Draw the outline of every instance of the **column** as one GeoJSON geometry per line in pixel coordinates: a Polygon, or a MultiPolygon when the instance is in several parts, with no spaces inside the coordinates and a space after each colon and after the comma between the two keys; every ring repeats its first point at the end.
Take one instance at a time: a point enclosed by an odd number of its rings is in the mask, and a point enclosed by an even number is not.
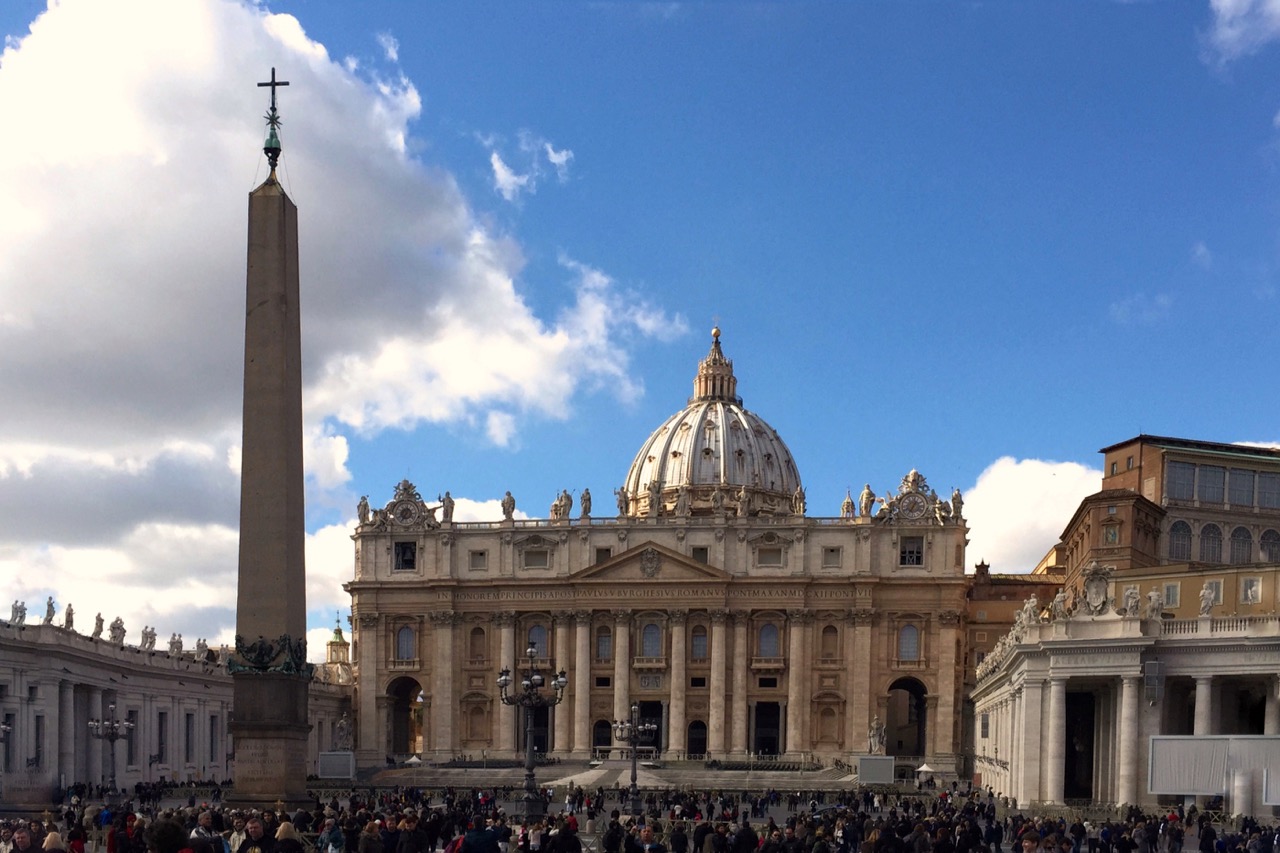
{"type": "Polygon", "coordinates": [[[58,686],[58,759],[57,768],[61,778],[56,780],[59,785],[70,784],[77,781],[75,766],[75,740],[74,685],[71,681],[61,680],[58,686]]]}
{"type": "Polygon", "coordinates": [[[1013,689],[1010,713],[1010,736],[1005,759],[1008,763],[1008,790],[1010,795],[1020,802],[1024,802],[1020,788],[1020,779],[1018,775],[1018,769],[1021,765],[1019,760],[1022,753],[1025,734],[1023,729],[1024,717],[1024,707],[1023,688],[1020,686],[1013,689]]]}
{"type": "Polygon", "coordinates": [[[1042,698],[1043,688],[1040,681],[1029,678],[1023,684],[1023,722],[1019,745],[1021,754],[1019,764],[1013,766],[1020,771],[1019,793],[1018,798],[1020,805],[1024,808],[1033,801],[1042,799],[1040,788],[1040,746],[1043,742],[1042,731],[1042,698]]]}
{"type": "Polygon", "coordinates": [[[590,684],[590,677],[592,657],[591,640],[592,616],[590,611],[576,611],[575,616],[575,652],[573,678],[574,753],[577,758],[588,758],[591,754],[590,684]]]}
{"type": "Polygon", "coordinates": [[[688,686],[687,665],[687,610],[673,610],[669,612],[670,628],[671,677],[669,686],[668,727],[668,747],[678,759],[687,749],[686,691],[688,686]]]}
{"type": "Polygon", "coordinates": [[[1061,804],[1064,800],[1066,723],[1066,685],[1067,681],[1065,677],[1055,677],[1050,680],[1049,697],[1049,714],[1046,749],[1046,790],[1045,799],[1048,803],[1061,804]]]}
{"type": "Polygon", "coordinates": [[[433,738],[430,746],[438,755],[453,756],[457,751],[454,734],[454,721],[456,714],[456,702],[454,696],[454,627],[457,616],[451,611],[436,611],[429,614],[432,623],[435,654],[433,669],[434,690],[431,702],[435,710],[433,738]]]}
{"type": "Polygon", "coordinates": [[[1269,677],[1264,681],[1265,697],[1264,726],[1264,734],[1272,735],[1280,734],[1280,696],[1277,692],[1278,688],[1276,677],[1269,677]]]}
{"type": "Polygon", "coordinates": [[[727,611],[715,610],[710,613],[712,623],[711,638],[711,665],[709,686],[711,699],[708,723],[708,751],[713,759],[723,759],[725,751],[725,710],[724,706],[727,653],[726,644],[726,627],[727,611]]]}
{"type": "MultiPolygon", "coordinates": [[[[510,611],[494,613],[493,620],[499,629],[498,668],[517,668],[517,658],[515,646],[515,613],[510,611]]],[[[498,734],[497,743],[500,754],[507,758],[517,757],[517,707],[499,703],[498,714],[498,734]]],[[[518,675],[512,675],[518,683],[518,675]]]]}
{"type": "Polygon", "coordinates": [[[849,750],[859,753],[865,753],[871,718],[870,678],[873,667],[871,642],[872,638],[873,611],[865,609],[850,611],[851,637],[847,646],[849,650],[846,657],[845,670],[849,674],[848,699],[846,711],[849,730],[846,742],[849,750]]]}
{"type": "Polygon", "coordinates": [[[937,714],[927,722],[929,729],[933,754],[954,754],[960,751],[955,735],[958,718],[956,698],[957,690],[957,671],[958,627],[960,623],[960,612],[948,609],[939,614],[939,641],[937,651],[938,669],[937,714]],[[944,720],[947,726],[940,725],[944,720]]]}
{"type": "MultiPolygon", "coordinates": [[[[567,669],[570,656],[570,634],[574,616],[569,610],[556,613],[553,621],[555,657],[553,672],[548,674],[548,679],[554,678],[558,670],[567,669]]],[[[563,703],[551,709],[553,717],[553,739],[548,752],[567,757],[571,749],[571,732],[572,714],[569,707],[563,703]]]]}
{"type": "Polygon", "coordinates": [[[787,666],[787,700],[788,709],[786,729],[786,753],[797,756],[809,750],[805,723],[807,715],[808,699],[805,645],[807,631],[808,615],[802,611],[794,611],[789,614],[788,623],[789,632],[787,666]]]}
{"type": "Polygon", "coordinates": [[[1194,727],[1193,734],[1198,735],[1207,735],[1212,733],[1212,675],[1202,675],[1195,678],[1195,696],[1194,727]]]}
{"type": "Polygon", "coordinates": [[[625,611],[614,611],[615,626],[614,637],[614,670],[613,683],[614,705],[614,721],[630,719],[630,697],[629,693],[631,664],[630,639],[630,613],[625,611]]]}
{"type": "Polygon", "coordinates": [[[1119,753],[1117,798],[1120,804],[1135,804],[1138,799],[1138,715],[1140,676],[1124,676],[1122,680],[1117,745],[1119,753]]]}
{"type": "Polygon", "coordinates": [[[748,701],[748,654],[748,625],[750,616],[748,612],[740,611],[733,614],[734,624],[732,690],[733,702],[732,706],[731,753],[740,757],[745,756],[748,750],[747,723],[748,701]]]}
{"type": "MultiPolygon", "coordinates": [[[[102,742],[90,738],[88,755],[87,780],[89,784],[96,785],[103,784],[105,779],[103,765],[104,748],[102,742]]],[[[89,691],[88,714],[89,719],[104,719],[103,694],[101,688],[91,687],[89,691]]],[[[117,707],[117,719],[125,720],[125,710],[117,707]]]]}
{"type": "MultiPolygon", "coordinates": [[[[381,731],[381,711],[378,702],[378,690],[369,684],[369,676],[364,673],[381,673],[385,669],[381,655],[382,633],[379,622],[379,616],[375,613],[355,613],[356,660],[365,687],[359,690],[354,745],[359,753],[358,760],[361,766],[382,763],[385,757],[387,744],[385,733],[381,731]]],[[[138,749],[140,760],[145,761],[144,747],[138,749]]],[[[226,752],[231,752],[232,744],[228,744],[226,752]]]]}

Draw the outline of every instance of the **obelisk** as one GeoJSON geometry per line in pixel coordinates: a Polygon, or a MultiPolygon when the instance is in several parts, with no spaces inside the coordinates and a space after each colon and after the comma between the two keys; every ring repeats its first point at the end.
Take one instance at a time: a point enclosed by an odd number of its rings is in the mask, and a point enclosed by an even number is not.
{"type": "Polygon", "coordinates": [[[265,152],[270,166],[269,178],[249,194],[239,558],[235,653],[227,661],[234,685],[231,730],[234,749],[234,787],[230,800],[241,806],[273,808],[278,801],[291,806],[307,801],[308,689],[313,669],[306,661],[302,399],[297,210],[276,179],[276,167],[281,149],[275,88],[289,84],[277,81],[272,68],[271,96],[265,152]]]}

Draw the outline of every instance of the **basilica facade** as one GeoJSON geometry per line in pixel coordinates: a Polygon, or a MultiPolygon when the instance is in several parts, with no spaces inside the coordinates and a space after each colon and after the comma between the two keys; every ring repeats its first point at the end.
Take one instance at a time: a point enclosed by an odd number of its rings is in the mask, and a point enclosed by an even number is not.
{"type": "Polygon", "coordinates": [[[737,378],[714,330],[710,353],[697,365],[693,397],[644,441],[604,513],[585,489],[576,504],[566,491],[555,498],[547,518],[518,519],[508,492],[501,522],[454,522],[451,497],[430,505],[407,480],[379,510],[362,500],[351,583],[358,764],[366,767],[414,754],[437,761],[460,755],[512,758],[523,754],[528,736],[541,754],[582,759],[616,751],[611,722],[629,717],[633,703],[656,730],[639,748],[669,760],[766,756],[828,761],[882,750],[910,768],[924,760],[943,772],[960,769],[966,526],[960,493],[941,498],[914,469],[885,495],[847,496],[838,516],[811,517],[796,463],[782,438],[737,396],[737,378]],[[530,735],[518,708],[501,703],[496,677],[506,667],[517,674],[531,663],[566,676],[561,704],[534,710],[530,735]]]}

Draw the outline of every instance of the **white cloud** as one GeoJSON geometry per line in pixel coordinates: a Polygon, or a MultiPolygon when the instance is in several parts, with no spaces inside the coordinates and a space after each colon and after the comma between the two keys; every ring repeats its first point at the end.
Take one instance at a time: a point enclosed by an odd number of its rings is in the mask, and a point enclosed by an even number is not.
{"type": "Polygon", "coordinates": [[[574,155],[573,151],[568,149],[556,150],[549,142],[545,142],[544,147],[547,158],[554,167],[557,174],[558,180],[562,183],[568,180],[568,166],[574,155]]]}
{"type": "Polygon", "coordinates": [[[389,33],[379,33],[377,36],[377,42],[382,49],[387,60],[393,62],[398,62],[399,42],[389,33]]]}
{"type": "Polygon", "coordinates": [[[1192,261],[1198,266],[1206,271],[1211,269],[1213,264],[1213,257],[1212,253],[1205,243],[1201,241],[1197,241],[1192,247],[1191,256],[1192,261]]]}
{"type": "MultiPolygon", "coordinates": [[[[682,324],[601,274],[590,279],[570,268],[571,300],[541,317],[518,291],[524,255],[513,237],[492,233],[444,169],[411,158],[409,140],[423,103],[412,80],[361,77],[359,62],[332,59],[293,16],[271,14],[251,0],[140,0],[125,4],[62,0],[40,15],[25,37],[8,39],[0,63],[0,115],[6,116],[0,172],[0,376],[0,506],[0,582],[26,600],[80,598],[81,624],[93,624],[88,604],[125,617],[133,640],[143,624],[225,639],[233,629],[240,430],[246,194],[266,176],[260,152],[266,91],[256,85],[273,67],[291,85],[278,94],[284,123],[280,176],[300,209],[308,500],[338,501],[349,483],[348,437],[430,421],[484,423],[494,443],[510,445],[527,417],[565,417],[582,389],[602,389],[631,400],[641,389],[629,376],[629,346],[642,336],[664,337],[682,324]]],[[[346,600],[335,585],[350,574],[348,527],[318,530],[309,539],[313,613],[346,600]]],[[[381,42],[390,59],[399,45],[381,42]]]]}
{"type": "Polygon", "coordinates": [[[1102,472],[1077,463],[1002,457],[986,468],[965,496],[964,513],[971,532],[966,554],[970,567],[984,559],[996,573],[1029,572],[1059,540],[1061,534],[1083,498],[1100,490],[1102,472]]]}
{"type": "Polygon", "coordinates": [[[1209,0],[1214,22],[1205,37],[1211,58],[1219,62],[1225,62],[1254,53],[1269,43],[1280,38],[1280,0],[1209,0]]]}
{"type": "Polygon", "coordinates": [[[488,150],[495,189],[507,201],[515,203],[524,192],[530,195],[535,193],[548,164],[552,167],[559,183],[567,183],[569,176],[569,165],[575,154],[568,148],[556,149],[551,142],[526,130],[521,130],[517,135],[516,150],[505,159],[498,150],[504,143],[498,134],[475,134],[476,139],[488,150]],[[518,158],[524,171],[519,171],[508,162],[509,156],[518,158]]]}
{"type": "Polygon", "coordinates": [[[497,151],[491,151],[490,156],[490,162],[493,173],[494,188],[508,201],[515,201],[523,190],[534,191],[531,174],[517,174],[507,165],[497,151]]]}
{"type": "Polygon", "coordinates": [[[1172,297],[1167,294],[1148,295],[1144,293],[1137,293],[1109,305],[1109,313],[1113,321],[1122,325],[1150,325],[1165,319],[1169,313],[1173,303],[1172,297]]]}

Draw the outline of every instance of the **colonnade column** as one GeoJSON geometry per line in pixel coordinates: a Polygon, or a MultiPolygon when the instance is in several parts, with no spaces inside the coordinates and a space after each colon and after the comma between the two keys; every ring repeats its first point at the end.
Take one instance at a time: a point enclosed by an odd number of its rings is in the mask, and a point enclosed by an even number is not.
{"type": "Polygon", "coordinates": [[[1023,720],[1024,707],[1023,688],[1020,686],[1013,689],[1012,693],[1010,713],[1010,735],[1007,748],[1008,753],[1005,760],[1009,763],[1008,782],[1011,795],[1021,802],[1024,798],[1020,789],[1020,781],[1016,774],[1020,764],[1019,759],[1024,741],[1023,720]]]}
{"type": "Polygon", "coordinates": [[[58,683],[58,772],[62,777],[58,784],[69,784],[77,780],[75,765],[74,685],[71,681],[63,680],[58,683]]]}
{"type": "Polygon", "coordinates": [[[669,688],[670,702],[668,710],[668,749],[678,757],[687,750],[687,723],[685,693],[688,685],[686,632],[687,610],[671,610],[669,614],[671,630],[670,636],[671,676],[669,688]]]}
{"type": "Polygon", "coordinates": [[[1119,750],[1117,795],[1119,804],[1136,804],[1138,796],[1138,713],[1140,676],[1122,676],[1118,737],[1116,742],[1119,750]]]}
{"type": "Polygon", "coordinates": [[[1022,731],[1019,741],[1022,752],[1018,766],[1020,770],[1020,804],[1042,799],[1040,791],[1040,745],[1043,741],[1042,734],[1042,699],[1043,687],[1041,682],[1029,679],[1023,685],[1022,731]]]}
{"type": "Polygon", "coordinates": [[[1269,735],[1280,734],[1280,696],[1277,692],[1278,686],[1276,677],[1272,676],[1266,678],[1264,682],[1265,696],[1264,725],[1264,733],[1269,735]]]}
{"type": "Polygon", "coordinates": [[[808,675],[805,651],[806,627],[809,621],[808,614],[802,611],[793,611],[788,616],[789,634],[787,666],[788,696],[788,711],[786,725],[786,753],[795,755],[809,751],[805,723],[807,715],[808,697],[808,675]]]}
{"type": "Polygon", "coordinates": [[[730,750],[732,754],[744,757],[748,749],[747,721],[748,717],[747,689],[748,661],[747,651],[748,643],[747,631],[750,613],[743,611],[733,613],[734,625],[732,691],[732,721],[730,750]]]}
{"type": "MultiPolygon", "coordinates": [[[[94,785],[102,784],[104,780],[103,765],[103,742],[90,738],[89,743],[87,773],[89,784],[94,785]]],[[[102,689],[92,686],[89,690],[88,715],[89,719],[104,719],[103,694],[102,689]]],[[[126,713],[125,709],[117,707],[117,718],[123,720],[126,713]]]]}
{"type": "Polygon", "coordinates": [[[870,721],[870,681],[872,665],[855,665],[859,662],[869,662],[873,659],[871,650],[873,611],[864,609],[850,611],[850,618],[852,626],[851,640],[846,646],[849,650],[845,664],[845,672],[850,672],[851,683],[848,694],[850,698],[846,710],[849,728],[847,742],[849,749],[858,752],[865,751],[870,721]]]}
{"type": "Polygon", "coordinates": [[[726,644],[726,620],[729,614],[723,610],[715,610],[710,613],[712,623],[711,638],[711,665],[709,686],[711,699],[708,723],[708,751],[712,758],[723,759],[725,750],[725,710],[724,706],[727,653],[726,644]]]}
{"type": "Polygon", "coordinates": [[[1046,785],[1045,800],[1050,803],[1061,804],[1064,797],[1066,722],[1066,685],[1067,681],[1065,677],[1055,677],[1050,679],[1049,700],[1049,714],[1046,749],[1046,785]]]}
{"type": "Polygon", "coordinates": [[[1198,735],[1207,735],[1212,733],[1212,675],[1203,675],[1195,677],[1195,696],[1194,727],[1193,734],[1198,735]]]}
{"type": "MultiPolygon", "coordinates": [[[[554,678],[558,671],[568,668],[570,655],[570,634],[573,623],[573,613],[569,611],[560,611],[555,614],[553,619],[555,659],[550,677],[554,678]]],[[[572,715],[569,707],[562,704],[551,709],[553,720],[553,740],[547,752],[567,756],[571,749],[571,731],[572,715]]]]}
{"type": "Polygon", "coordinates": [[[589,758],[591,753],[590,686],[590,674],[592,658],[591,641],[592,616],[590,611],[577,611],[575,615],[575,649],[573,679],[573,706],[574,734],[573,747],[576,758],[589,758]]]}
{"type": "Polygon", "coordinates": [[[453,725],[456,705],[453,693],[454,683],[454,627],[457,615],[450,611],[436,611],[429,614],[433,625],[433,641],[435,648],[433,671],[435,687],[431,702],[438,712],[435,716],[432,747],[435,751],[443,751],[447,755],[452,755],[456,750],[453,725]]]}
{"type": "Polygon", "coordinates": [[[615,627],[613,692],[614,698],[614,720],[626,720],[630,718],[630,697],[629,693],[631,660],[630,645],[630,613],[626,611],[614,611],[615,627]]]}
{"type": "MultiPolygon", "coordinates": [[[[494,621],[499,627],[498,668],[515,668],[519,666],[515,646],[515,612],[506,611],[494,614],[494,621]]],[[[516,757],[517,748],[516,715],[516,707],[499,703],[498,716],[498,747],[503,756],[516,757]]]]}

